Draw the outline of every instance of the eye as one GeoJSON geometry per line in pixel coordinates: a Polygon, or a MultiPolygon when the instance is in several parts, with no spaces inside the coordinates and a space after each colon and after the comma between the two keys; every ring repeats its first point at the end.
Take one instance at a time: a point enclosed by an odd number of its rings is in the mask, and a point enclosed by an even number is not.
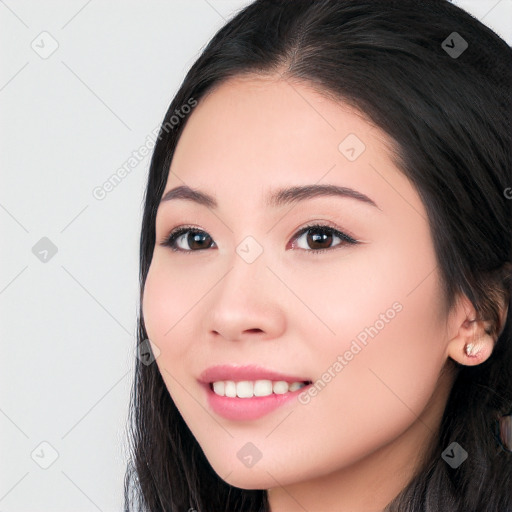
{"type": "Polygon", "coordinates": [[[173,251],[189,253],[192,252],[197,252],[192,248],[204,249],[209,247],[213,241],[207,233],[199,229],[188,226],[184,226],[174,229],[160,244],[161,246],[170,247],[173,251]],[[179,244],[184,242],[186,244],[191,244],[188,246],[192,249],[184,249],[178,246],[179,244]],[[205,244],[205,242],[211,241],[210,245],[205,244]]]}
{"type": "MultiPolygon", "coordinates": [[[[294,248],[298,245],[299,249],[316,254],[324,252],[334,248],[346,245],[354,245],[360,243],[350,236],[331,226],[318,224],[312,224],[301,229],[292,239],[294,248]],[[338,238],[342,241],[331,248],[334,238],[338,238]],[[302,244],[296,244],[295,241],[299,240],[306,235],[302,244]],[[309,249],[304,247],[304,243],[308,246],[313,247],[309,249]]],[[[174,230],[165,238],[160,242],[160,246],[169,247],[174,251],[177,252],[190,253],[216,246],[212,239],[205,231],[189,226],[182,226],[174,230]],[[183,248],[187,243],[189,248],[183,248]]]]}
{"type": "Polygon", "coordinates": [[[333,227],[327,225],[313,224],[303,228],[294,236],[293,241],[299,240],[306,235],[303,241],[307,246],[312,247],[311,251],[299,244],[299,248],[315,254],[321,253],[331,249],[346,245],[354,245],[359,243],[357,240],[333,227]],[[333,239],[338,238],[341,242],[332,247],[333,239]]]}

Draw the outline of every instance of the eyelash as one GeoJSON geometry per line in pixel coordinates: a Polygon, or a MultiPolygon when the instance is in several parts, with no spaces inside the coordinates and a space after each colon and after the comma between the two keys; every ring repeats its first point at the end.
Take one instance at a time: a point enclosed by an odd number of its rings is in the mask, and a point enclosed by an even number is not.
{"type": "MultiPolygon", "coordinates": [[[[302,228],[295,234],[292,240],[294,241],[299,238],[305,233],[314,228],[320,228],[321,231],[333,234],[343,240],[339,244],[331,248],[319,249],[299,249],[308,253],[312,253],[316,255],[340,248],[346,245],[355,245],[359,243],[359,241],[329,225],[313,223],[302,228]]],[[[188,254],[205,250],[206,249],[192,250],[185,250],[177,248],[175,244],[178,238],[182,235],[190,231],[192,233],[207,233],[204,231],[192,226],[182,226],[171,231],[160,243],[161,246],[168,247],[175,252],[179,252],[188,254]]]]}

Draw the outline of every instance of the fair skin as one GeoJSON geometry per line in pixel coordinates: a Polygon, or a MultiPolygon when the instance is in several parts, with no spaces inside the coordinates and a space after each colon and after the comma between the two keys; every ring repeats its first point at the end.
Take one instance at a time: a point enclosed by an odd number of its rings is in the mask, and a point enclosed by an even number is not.
{"type": "Polygon", "coordinates": [[[212,208],[179,198],[161,204],[157,212],[155,248],[144,291],[143,312],[148,338],[161,350],[156,362],[173,400],[216,473],[232,486],[248,489],[267,489],[272,512],[321,511],[379,512],[401,491],[418,466],[419,460],[436,435],[454,376],[450,366],[441,374],[449,358],[464,364],[479,364],[492,354],[493,340],[486,336],[483,322],[469,322],[476,317],[473,306],[463,295],[451,311],[446,310],[426,211],[414,187],[393,164],[387,136],[346,104],[328,99],[305,84],[272,77],[250,75],[229,80],[201,101],[190,115],[175,152],[164,193],[182,184],[214,196],[219,207],[212,208]],[[254,421],[225,420],[209,408],[203,388],[197,380],[202,370],[215,364],[258,364],[277,372],[308,376],[314,383],[347,351],[360,332],[373,325],[396,302],[403,307],[307,405],[294,401],[254,421]],[[379,208],[353,198],[320,196],[277,208],[264,204],[267,193],[281,187],[328,184],[353,188],[373,200],[379,208]],[[298,230],[313,222],[330,225],[360,241],[350,246],[332,234],[332,246],[309,246],[307,233],[291,245],[298,230]],[[180,238],[181,253],[160,245],[174,227],[191,225],[208,235],[200,249],[191,247],[192,236],[180,238]],[[348,134],[354,134],[367,146],[358,158],[350,162],[338,148],[348,134]],[[249,235],[263,248],[263,253],[250,264],[237,254],[236,248],[249,235]],[[263,454],[253,467],[245,467],[236,454],[249,441],[263,454]],[[478,356],[466,356],[464,347],[477,337],[478,356]],[[318,247],[327,247],[320,255],[309,252],[318,247]]]}

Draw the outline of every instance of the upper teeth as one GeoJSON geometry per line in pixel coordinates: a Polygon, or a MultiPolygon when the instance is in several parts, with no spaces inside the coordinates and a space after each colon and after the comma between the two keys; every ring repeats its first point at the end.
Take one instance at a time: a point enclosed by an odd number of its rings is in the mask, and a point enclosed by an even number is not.
{"type": "Polygon", "coordinates": [[[249,398],[255,396],[268,396],[274,393],[279,394],[283,394],[289,391],[295,391],[305,386],[304,382],[294,382],[290,384],[284,381],[258,380],[256,381],[217,381],[213,383],[213,390],[217,395],[230,397],[249,398]]]}

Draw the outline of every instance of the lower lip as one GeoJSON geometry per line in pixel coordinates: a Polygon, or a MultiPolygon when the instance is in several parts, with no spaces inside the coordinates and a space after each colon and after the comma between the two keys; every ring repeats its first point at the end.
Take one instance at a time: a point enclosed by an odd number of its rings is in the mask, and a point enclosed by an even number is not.
{"type": "Polygon", "coordinates": [[[267,396],[246,398],[219,396],[211,389],[209,384],[202,384],[206,390],[208,403],[212,410],[219,415],[229,420],[240,421],[255,420],[296,399],[300,393],[309,388],[311,384],[305,386],[295,391],[282,394],[277,394],[273,393],[267,396]]]}

